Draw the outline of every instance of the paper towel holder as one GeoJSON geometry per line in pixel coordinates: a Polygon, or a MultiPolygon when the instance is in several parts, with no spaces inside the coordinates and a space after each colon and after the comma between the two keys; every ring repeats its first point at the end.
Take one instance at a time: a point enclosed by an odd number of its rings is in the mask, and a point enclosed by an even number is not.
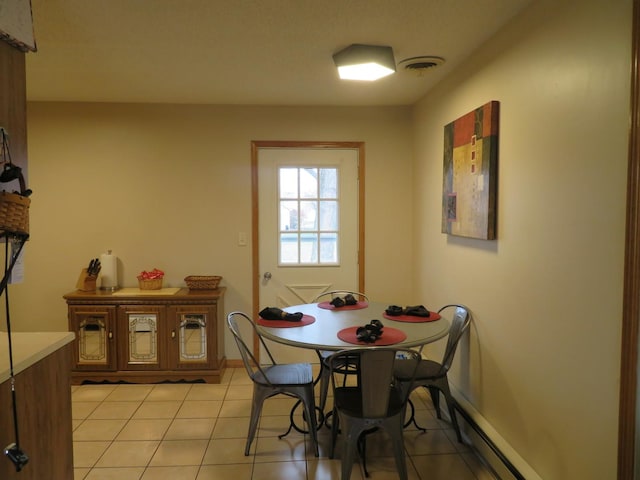
{"type": "Polygon", "coordinates": [[[101,283],[100,290],[113,292],[119,289],[117,275],[118,267],[117,269],[118,258],[112,254],[112,250],[107,250],[107,253],[100,256],[100,260],[102,268],[101,271],[101,283]]]}

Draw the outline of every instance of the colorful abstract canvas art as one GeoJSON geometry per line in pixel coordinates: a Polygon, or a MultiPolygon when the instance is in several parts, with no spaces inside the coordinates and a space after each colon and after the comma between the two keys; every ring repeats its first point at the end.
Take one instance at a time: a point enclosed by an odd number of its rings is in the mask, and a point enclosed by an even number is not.
{"type": "Polygon", "coordinates": [[[443,194],[442,215],[442,232],[452,235],[489,240],[496,239],[496,215],[499,101],[492,101],[447,124],[444,128],[443,194]]]}

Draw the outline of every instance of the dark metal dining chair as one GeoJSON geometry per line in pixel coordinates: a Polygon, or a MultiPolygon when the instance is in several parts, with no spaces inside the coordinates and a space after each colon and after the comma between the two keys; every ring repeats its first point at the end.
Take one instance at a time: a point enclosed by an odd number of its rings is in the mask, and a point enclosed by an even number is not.
{"type": "Polygon", "coordinates": [[[338,352],[330,355],[327,359],[334,396],[332,435],[330,458],[333,458],[339,430],[342,436],[341,479],[349,480],[356,453],[359,452],[367,476],[365,460],[366,446],[365,435],[375,429],[382,428],[390,437],[399,476],[401,480],[407,480],[407,471],[403,435],[405,408],[409,392],[396,382],[394,376],[394,366],[401,356],[414,360],[412,365],[417,366],[420,355],[417,351],[384,347],[362,347],[338,352]],[[342,369],[345,363],[351,362],[355,356],[359,360],[355,384],[342,385],[342,369]]]}
{"type": "Polygon", "coordinates": [[[255,436],[264,400],[273,396],[281,394],[297,398],[303,402],[305,418],[309,424],[309,428],[316,458],[319,456],[315,410],[314,381],[311,363],[301,363],[279,364],[275,361],[265,342],[257,330],[255,324],[248,315],[238,311],[230,313],[227,317],[228,328],[231,332],[238,347],[246,370],[253,383],[253,396],[249,428],[245,450],[245,455],[249,455],[251,444],[255,436]],[[242,338],[240,324],[249,326],[252,332],[258,339],[268,357],[269,363],[262,366],[242,338]]]}
{"type": "MultiPolygon", "coordinates": [[[[447,343],[442,361],[441,362],[420,358],[416,369],[415,361],[407,360],[397,362],[394,373],[405,389],[409,394],[418,387],[424,387],[428,389],[438,418],[442,419],[440,405],[440,391],[444,396],[446,401],[451,422],[456,432],[458,441],[463,442],[455,411],[455,401],[451,394],[447,375],[453,361],[459,341],[470,324],[471,316],[468,308],[462,305],[450,304],[439,309],[438,314],[449,308],[455,308],[451,322],[447,339],[447,343]]],[[[412,410],[411,418],[406,422],[405,426],[414,423],[419,430],[427,430],[417,424],[412,410]]]]}
{"type": "MultiPolygon", "coordinates": [[[[329,388],[330,378],[329,369],[326,360],[334,351],[319,350],[315,350],[320,360],[320,370],[319,374],[320,380],[320,389],[319,408],[323,413],[326,406],[327,397],[329,388]]],[[[325,292],[316,296],[312,303],[317,303],[325,297],[331,297],[331,299],[338,297],[343,297],[347,295],[352,295],[359,301],[368,301],[368,298],[365,294],[358,292],[346,290],[334,290],[325,292]]],[[[354,362],[345,362],[344,367],[342,370],[343,375],[347,375],[355,373],[354,362]]]]}

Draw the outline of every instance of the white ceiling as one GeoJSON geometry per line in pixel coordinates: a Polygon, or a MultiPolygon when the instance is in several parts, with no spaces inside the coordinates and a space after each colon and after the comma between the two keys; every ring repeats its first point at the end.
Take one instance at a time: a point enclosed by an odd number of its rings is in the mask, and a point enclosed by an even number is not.
{"type": "Polygon", "coordinates": [[[27,54],[27,98],[31,101],[134,102],[254,105],[325,105],[329,106],[412,105],[532,0],[31,0],[37,52],[27,54]],[[426,71],[421,77],[400,68],[396,74],[374,83],[339,81],[331,55],[352,43],[388,45],[394,48],[396,63],[410,57],[430,55],[444,57],[446,64],[426,71]]]}

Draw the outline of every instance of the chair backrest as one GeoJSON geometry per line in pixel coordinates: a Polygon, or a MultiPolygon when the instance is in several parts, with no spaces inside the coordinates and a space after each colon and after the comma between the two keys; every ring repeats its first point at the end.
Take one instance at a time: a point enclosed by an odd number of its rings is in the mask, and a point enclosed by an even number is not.
{"type": "Polygon", "coordinates": [[[227,325],[232,334],[240,352],[241,357],[246,370],[249,376],[252,380],[256,377],[256,373],[260,372],[260,378],[267,379],[267,378],[252,350],[243,339],[241,332],[241,324],[249,325],[253,334],[258,338],[269,358],[272,365],[276,363],[271,353],[256,328],[255,324],[248,315],[242,312],[236,311],[228,314],[227,319],[227,325]]]}
{"type": "Polygon", "coordinates": [[[419,353],[412,350],[383,347],[370,347],[344,350],[333,354],[328,359],[334,390],[336,386],[335,370],[339,373],[345,362],[353,362],[355,356],[358,362],[357,385],[360,389],[362,403],[360,407],[364,418],[382,418],[387,416],[392,394],[396,395],[399,401],[394,402],[399,406],[405,403],[408,397],[408,392],[402,392],[396,382],[393,374],[395,361],[399,358],[408,358],[417,360],[414,365],[418,365],[419,353]]]}
{"type": "Polygon", "coordinates": [[[442,367],[442,373],[446,373],[450,368],[460,339],[470,324],[471,318],[468,308],[463,305],[452,304],[441,307],[438,313],[439,313],[448,308],[455,307],[455,311],[451,323],[444,355],[441,363],[442,367]]]}
{"type": "Polygon", "coordinates": [[[316,303],[322,298],[326,296],[331,296],[331,298],[339,297],[343,297],[348,294],[353,295],[357,300],[364,301],[368,301],[368,297],[365,294],[358,292],[346,290],[334,290],[332,291],[328,291],[320,294],[316,296],[312,303],[316,303]]]}

